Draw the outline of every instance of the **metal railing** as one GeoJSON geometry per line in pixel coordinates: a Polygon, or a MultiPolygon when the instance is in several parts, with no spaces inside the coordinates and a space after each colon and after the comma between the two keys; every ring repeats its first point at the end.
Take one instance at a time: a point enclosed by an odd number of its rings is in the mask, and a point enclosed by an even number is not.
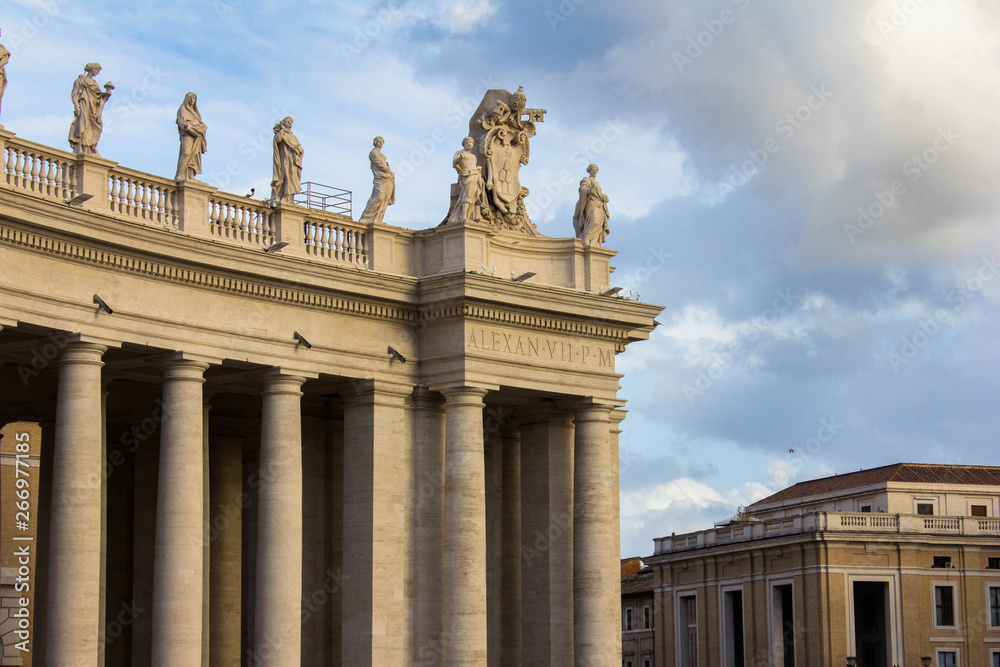
{"type": "Polygon", "coordinates": [[[312,182],[305,182],[301,191],[295,195],[295,203],[307,208],[341,214],[352,217],[352,191],[312,182]]]}

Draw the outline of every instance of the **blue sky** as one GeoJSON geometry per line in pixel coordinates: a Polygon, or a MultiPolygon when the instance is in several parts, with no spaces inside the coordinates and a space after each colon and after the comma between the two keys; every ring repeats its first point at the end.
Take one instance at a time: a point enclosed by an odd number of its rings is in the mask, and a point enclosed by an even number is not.
{"type": "Polygon", "coordinates": [[[904,461],[998,465],[998,374],[1000,190],[1000,9],[993,3],[956,0],[713,0],[708,2],[560,0],[396,0],[391,2],[153,1],[5,0],[0,19],[2,41],[12,53],[1,122],[21,137],[63,148],[72,113],[68,90],[86,62],[98,61],[116,88],[106,112],[101,154],[129,167],[167,176],[174,173],[177,151],[174,115],[186,91],[195,92],[210,135],[203,180],[234,193],[268,190],[271,126],[288,114],[305,149],[304,179],[354,190],[356,216],[372,186],[367,157],[373,135],[385,136],[384,152],[397,175],[397,200],[384,221],[413,229],[433,226],[446,215],[452,157],[486,88],[525,88],[529,106],[548,109],[520,179],[529,188],[528,211],[544,235],[570,236],[577,184],[593,161],[610,205],[616,283],[665,308],[658,331],[617,358],[630,411],[622,438],[622,553],[649,555],[654,537],[706,527],[747,503],[801,479],[904,461]]]}

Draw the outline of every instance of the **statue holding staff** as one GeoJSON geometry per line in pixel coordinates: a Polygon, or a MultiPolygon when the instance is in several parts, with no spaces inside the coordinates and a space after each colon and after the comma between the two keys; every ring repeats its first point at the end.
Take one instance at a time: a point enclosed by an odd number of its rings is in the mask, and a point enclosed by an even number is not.
{"type": "Polygon", "coordinates": [[[294,202],[294,196],[301,190],[302,159],[304,151],[298,140],[292,132],[293,118],[287,117],[274,126],[273,153],[272,199],[276,202],[294,202]]]}

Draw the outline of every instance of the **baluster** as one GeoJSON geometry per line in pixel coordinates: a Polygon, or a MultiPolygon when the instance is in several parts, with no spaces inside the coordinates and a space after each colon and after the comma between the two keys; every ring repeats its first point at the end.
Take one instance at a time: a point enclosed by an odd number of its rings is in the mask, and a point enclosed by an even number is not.
{"type": "Polygon", "coordinates": [[[350,243],[349,244],[349,253],[348,260],[353,263],[356,262],[356,250],[357,232],[351,231],[349,234],[350,243]]]}
{"type": "Polygon", "coordinates": [[[226,224],[228,232],[227,236],[235,239],[239,239],[236,223],[236,215],[235,206],[231,204],[226,204],[227,212],[226,224]]]}
{"type": "Polygon", "coordinates": [[[36,154],[31,154],[30,157],[31,162],[30,181],[30,190],[34,192],[40,192],[39,183],[39,165],[40,157],[36,154]]]}
{"type": "Polygon", "coordinates": [[[13,148],[9,147],[6,150],[5,173],[6,183],[13,185],[14,183],[14,178],[15,152],[13,148]]]}
{"type": "Polygon", "coordinates": [[[150,187],[150,217],[151,221],[162,224],[164,220],[164,216],[162,214],[162,205],[163,189],[159,186],[154,185],[150,187]]]}
{"type": "Polygon", "coordinates": [[[15,187],[22,187],[23,180],[21,174],[23,167],[24,154],[19,151],[16,155],[15,165],[13,170],[14,176],[14,183],[15,187]]]}
{"type": "Polygon", "coordinates": [[[58,193],[61,199],[65,199],[69,198],[70,192],[70,188],[67,187],[70,181],[69,172],[69,164],[64,162],[58,162],[58,181],[59,189],[58,193]]]}
{"type": "Polygon", "coordinates": [[[273,244],[275,240],[273,236],[270,213],[266,212],[258,212],[261,221],[263,233],[266,240],[266,244],[269,245],[273,244]]]}
{"type": "Polygon", "coordinates": [[[243,206],[233,205],[235,223],[239,231],[239,239],[244,242],[253,242],[252,231],[249,226],[245,214],[246,212],[243,206]]]}
{"type": "Polygon", "coordinates": [[[149,213],[149,194],[150,186],[147,184],[140,184],[142,183],[136,185],[142,191],[141,204],[141,216],[143,219],[150,220],[149,213]]]}
{"type": "Polygon", "coordinates": [[[331,228],[327,225],[318,226],[317,240],[319,247],[319,255],[323,257],[329,257],[330,251],[330,243],[331,228]]]}
{"type": "Polygon", "coordinates": [[[307,222],[305,224],[305,245],[307,253],[312,254],[316,254],[315,240],[316,232],[316,227],[313,223],[307,222]]]}
{"type": "Polygon", "coordinates": [[[112,212],[116,212],[117,204],[120,194],[120,186],[118,178],[112,175],[109,179],[109,204],[112,212]]]}

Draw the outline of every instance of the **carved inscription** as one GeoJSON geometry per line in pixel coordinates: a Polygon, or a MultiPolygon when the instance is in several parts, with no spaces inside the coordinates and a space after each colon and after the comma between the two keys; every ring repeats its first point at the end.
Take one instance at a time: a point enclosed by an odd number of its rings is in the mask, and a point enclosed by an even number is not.
{"type": "Polygon", "coordinates": [[[552,338],[510,333],[484,328],[477,328],[470,331],[467,342],[467,349],[487,351],[557,362],[571,363],[608,368],[614,368],[614,354],[611,347],[585,343],[562,341],[552,338]]]}

